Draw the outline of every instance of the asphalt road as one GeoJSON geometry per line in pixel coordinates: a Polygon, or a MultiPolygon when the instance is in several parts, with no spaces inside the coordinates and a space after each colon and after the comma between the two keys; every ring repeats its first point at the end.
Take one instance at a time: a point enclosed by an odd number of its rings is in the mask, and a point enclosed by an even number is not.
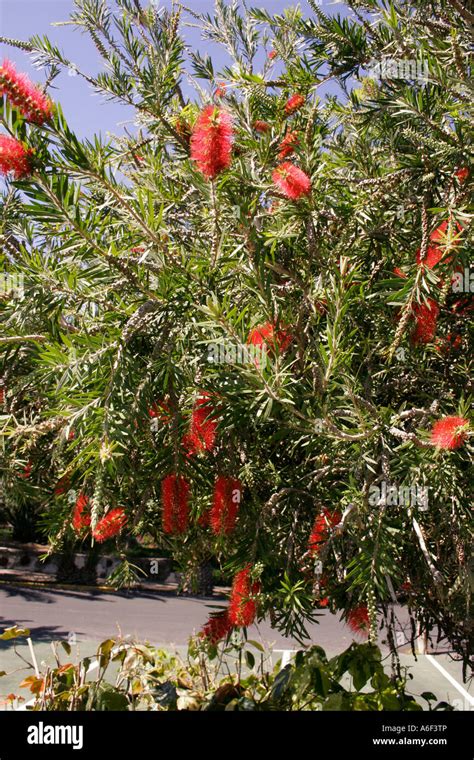
{"type": "MultiPolygon", "coordinates": [[[[36,641],[66,638],[72,633],[79,639],[99,639],[121,634],[154,643],[185,645],[191,635],[199,630],[214,610],[227,606],[225,599],[215,598],[177,597],[173,594],[138,592],[131,594],[117,592],[111,593],[100,591],[77,591],[10,586],[1,586],[0,591],[0,622],[4,627],[19,624],[32,630],[32,638],[36,641]]],[[[320,618],[329,621],[325,626],[314,625],[309,628],[321,647],[342,648],[350,644],[352,637],[351,631],[345,626],[338,623],[338,618],[322,610],[320,618]]],[[[295,648],[297,642],[284,637],[265,622],[249,629],[249,636],[281,648],[295,648]]]]}
{"type": "MultiPolygon", "coordinates": [[[[73,659],[95,653],[97,644],[106,638],[129,637],[184,653],[190,635],[199,631],[211,612],[226,605],[225,599],[178,597],[174,595],[140,592],[128,593],[95,591],[48,589],[5,585],[0,586],[0,630],[15,625],[29,628],[38,662],[52,663],[51,641],[69,639],[73,644],[73,659]]],[[[400,650],[402,662],[410,667],[413,678],[410,683],[410,693],[419,694],[423,691],[431,691],[440,699],[449,701],[459,709],[474,709],[474,693],[462,681],[460,664],[452,660],[446,652],[431,653],[428,657],[421,655],[415,661],[404,639],[403,611],[401,611],[400,650]]],[[[337,617],[326,610],[320,610],[319,624],[309,626],[312,642],[321,645],[330,656],[343,651],[353,640],[352,632],[337,617]]],[[[15,653],[12,642],[0,642],[0,671],[7,671],[7,675],[0,678],[0,702],[9,692],[25,693],[17,687],[22,678],[31,673],[15,653]]],[[[248,629],[248,637],[259,641],[274,652],[273,659],[291,657],[291,651],[299,647],[298,643],[273,630],[268,621],[248,629]]],[[[30,661],[28,647],[24,642],[16,646],[19,653],[30,661]]],[[[386,653],[381,632],[381,647],[386,653]]]]}

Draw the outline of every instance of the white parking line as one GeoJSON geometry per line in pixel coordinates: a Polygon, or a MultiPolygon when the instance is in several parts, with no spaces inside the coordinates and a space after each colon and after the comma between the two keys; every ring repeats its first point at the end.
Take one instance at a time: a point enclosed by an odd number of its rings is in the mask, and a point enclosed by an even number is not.
{"type": "Polygon", "coordinates": [[[297,650],[285,649],[276,649],[272,651],[275,653],[280,653],[282,654],[281,661],[281,665],[280,669],[282,670],[291,660],[291,656],[296,653],[297,650]]]}
{"type": "MultiPolygon", "coordinates": [[[[428,654],[424,656],[451,684],[467,701],[469,704],[474,706],[474,697],[469,694],[454,678],[433,656],[428,654]]],[[[282,654],[281,663],[281,670],[291,661],[291,656],[296,653],[297,650],[285,649],[275,649],[274,652],[282,654]]]]}
{"type": "Polygon", "coordinates": [[[426,658],[457,690],[469,703],[469,704],[474,705],[474,698],[451,676],[449,672],[445,670],[435,658],[431,655],[425,655],[426,658]]]}

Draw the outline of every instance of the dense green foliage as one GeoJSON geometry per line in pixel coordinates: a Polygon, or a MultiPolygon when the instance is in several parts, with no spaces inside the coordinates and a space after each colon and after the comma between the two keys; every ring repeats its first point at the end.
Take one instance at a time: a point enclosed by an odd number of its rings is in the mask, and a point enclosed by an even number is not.
{"type": "MultiPolygon", "coordinates": [[[[424,702],[419,702],[406,691],[408,672],[390,678],[385,672],[380,651],[374,644],[353,644],[341,654],[329,659],[321,647],[315,646],[297,652],[293,661],[283,667],[280,659],[275,660],[258,642],[242,640],[226,647],[218,656],[204,657],[199,641],[191,642],[186,659],[146,644],[107,639],[98,646],[96,655],[99,666],[94,678],[87,675],[93,658],[83,658],[76,664],[60,661],[71,657],[71,645],[65,641],[55,643],[56,664],[40,674],[27,676],[21,683],[37,698],[33,710],[105,711],[142,710],[199,710],[212,711],[235,710],[241,711],[296,710],[418,711],[423,709],[436,710],[452,710],[446,702],[436,703],[436,697],[430,691],[419,695],[424,702]]],[[[0,639],[12,640],[27,635],[29,631],[14,627],[4,631],[0,639]]]]}
{"type": "MultiPolygon", "coordinates": [[[[67,474],[72,488],[93,496],[93,523],[110,507],[124,507],[129,518],[123,536],[150,534],[189,570],[212,557],[232,573],[250,563],[263,584],[258,614],[269,614],[279,628],[302,637],[318,599],[326,596],[333,611],[368,605],[373,639],[380,622],[395,653],[399,628],[392,605],[403,584],[410,613],[425,632],[439,631],[465,659],[469,634],[470,442],[453,451],[438,450],[429,442],[433,422],[447,415],[469,418],[472,394],[469,318],[472,292],[454,293],[450,285],[454,269],[469,267],[470,175],[457,175],[472,159],[472,17],[459,2],[351,2],[352,18],[328,17],[315,2],[305,15],[295,6],[278,16],[217,2],[215,17],[191,15],[207,39],[224,46],[230,65],[216,72],[211,59],[187,48],[179,29],[191,17],[177,6],[168,13],[127,0],[117,0],[120,11],[113,16],[101,0],[78,0],[73,24],[90,34],[108,67],[88,82],[108,98],[134,105],[137,127],[132,138],[79,140],[71,131],[57,103],[53,119],[40,127],[28,124],[6,101],[2,121],[5,129],[35,149],[35,172],[5,189],[1,211],[3,270],[24,283],[0,298],[0,371],[4,384],[2,476],[11,509],[22,498],[36,503],[53,546],[73,540],[70,498],[52,493],[57,479],[67,474]],[[234,140],[232,165],[209,183],[189,157],[189,133],[203,104],[216,102],[233,116],[234,140]],[[220,472],[242,480],[244,491],[235,533],[220,538],[197,522],[210,505],[214,480],[220,472]],[[182,473],[191,483],[192,524],[185,535],[171,536],[162,533],[160,483],[171,472],[182,473]],[[182,442],[196,398],[203,389],[215,395],[218,414],[217,446],[210,452],[187,458],[182,442]],[[287,200],[271,181],[281,141],[290,125],[300,139],[291,160],[311,177],[312,193],[296,201],[287,200]],[[294,337],[288,350],[270,352],[265,362],[235,360],[252,327],[274,321],[294,337]],[[413,341],[413,307],[430,297],[440,306],[436,337],[424,343],[413,341]],[[324,507],[344,515],[316,559],[308,553],[308,539],[316,516],[324,507]],[[428,505],[370,498],[381,484],[428,489],[428,505]],[[426,254],[433,231],[446,219],[446,257],[436,269],[417,265],[417,249],[426,254]],[[366,76],[384,57],[418,62],[425,77],[366,76]],[[159,399],[166,399],[172,421],[149,420],[149,409],[159,399]],[[295,92],[306,96],[305,105],[288,117],[284,105],[295,92]],[[231,361],[209,362],[210,348],[222,342],[231,361]],[[337,94],[319,96],[329,81],[337,84],[337,94]],[[256,132],[256,119],[269,123],[269,132],[256,132]],[[29,477],[18,477],[30,462],[29,477]],[[221,80],[226,92],[214,95],[221,80]]],[[[70,61],[45,38],[34,38],[22,47],[46,67],[50,82],[70,61]]]]}

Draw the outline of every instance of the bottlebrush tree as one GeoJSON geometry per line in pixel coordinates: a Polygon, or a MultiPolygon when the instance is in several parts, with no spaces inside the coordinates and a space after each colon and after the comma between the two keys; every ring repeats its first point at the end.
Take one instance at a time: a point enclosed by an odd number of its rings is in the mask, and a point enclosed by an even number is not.
{"type": "Polygon", "coordinates": [[[400,644],[397,600],[407,605],[412,642],[417,630],[446,639],[465,661],[468,649],[469,590],[471,355],[469,325],[474,303],[469,283],[472,122],[469,71],[473,17],[463,4],[451,0],[348,3],[353,15],[328,17],[315,1],[305,13],[293,6],[280,16],[217,2],[214,16],[121,0],[115,13],[101,0],[77,0],[71,23],[90,35],[106,65],[95,77],[77,70],[99,94],[135,108],[135,129],[126,137],[77,139],[48,86],[73,63],[45,38],[6,42],[21,48],[46,70],[48,89],[40,91],[6,62],[0,70],[3,104],[0,171],[7,177],[1,212],[3,270],[7,286],[1,296],[2,474],[8,499],[27,490],[39,498],[52,547],[73,541],[122,541],[129,535],[150,534],[188,570],[212,558],[235,577],[228,609],[204,628],[201,642],[214,645],[231,631],[267,615],[279,629],[303,639],[320,606],[340,613],[357,635],[386,638],[395,657],[400,644]],[[189,21],[200,26],[205,39],[223,46],[228,62],[217,71],[211,58],[188,48],[184,35],[189,21]]]}

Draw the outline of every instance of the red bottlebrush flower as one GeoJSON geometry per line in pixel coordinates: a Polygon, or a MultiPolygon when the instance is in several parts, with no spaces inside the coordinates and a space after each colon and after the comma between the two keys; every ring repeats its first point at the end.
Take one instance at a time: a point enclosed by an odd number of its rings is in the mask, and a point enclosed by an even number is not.
{"type": "Polygon", "coordinates": [[[32,470],[32,462],[28,461],[24,467],[22,473],[18,476],[24,479],[26,479],[30,477],[32,470]]]}
{"type": "Polygon", "coordinates": [[[219,476],[216,480],[214,491],[213,502],[209,518],[210,524],[215,534],[229,534],[234,530],[242,494],[242,485],[239,480],[225,476],[219,476]]]}
{"type": "Polygon", "coordinates": [[[310,535],[308,548],[312,557],[318,555],[323,543],[327,541],[329,535],[329,531],[341,521],[341,513],[336,510],[333,512],[325,508],[322,513],[317,516],[310,535]]]}
{"type": "Polygon", "coordinates": [[[277,348],[280,353],[284,353],[293,341],[293,336],[285,329],[276,329],[276,326],[269,321],[252,329],[247,338],[247,344],[261,348],[264,346],[268,351],[273,351],[277,348]]]}
{"type": "Polygon", "coordinates": [[[274,60],[277,56],[278,54],[276,50],[272,50],[268,52],[268,57],[270,60],[274,60]]]}
{"type": "Polygon", "coordinates": [[[72,521],[72,525],[76,533],[80,533],[85,528],[90,526],[91,522],[90,514],[86,513],[86,509],[88,509],[91,500],[81,491],[76,501],[72,521]]]}
{"type": "Polygon", "coordinates": [[[261,587],[260,583],[256,581],[252,582],[250,576],[251,566],[247,565],[245,568],[237,573],[234,578],[229,603],[229,619],[232,625],[246,627],[252,624],[255,618],[257,609],[257,601],[255,597],[260,593],[261,587]]]}
{"type": "Polygon", "coordinates": [[[460,448],[467,438],[467,428],[469,424],[468,420],[461,417],[453,416],[448,416],[436,421],[432,428],[431,437],[431,442],[438,447],[444,449],[452,450],[460,448]]]}
{"type": "Polygon", "coordinates": [[[370,628],[370,622],[368,610],[367,606],[358,606],[348,611],[346,618],[347,625],[357,636],[364,637],[368,636],[370,628]]]}
{"type": "Polygon", "coordinates": [[[399,277],[404,278],[405,278],[406,280],[407,276],[399,267],[395,267],[393,270],[393,274],[394,274],[399,277]]]}
{"type": "Polygon", "coordinates": [[[197,524],[201,527],[206,528],[209,526],[210,522],[210,510],[206,510],[198,517],[197,524]]]}
{"type": "Polygon", "coordinates": [[[194,405],[191,420],[189,433],[183,437],[183,446],[189,455],[199,452],[206,451],[212,451],[215,445],[217,422],[215,418],[215,411],[211,401],[211,397],[209,393],[205,392],[199,396],[194,405]]]}
{"type": "Polygon", "coordinates": [[[197,452],[196,446],[193,437],[188,433],[183,435],[181,443],[184,454],[187,459],[195,455],[197,452]]]}
{"type": "Polygon", "coordinates": [[[474,311],[474,300],[470,297],[465,297],[467,298],[457,299],[451,306],[451,311],[455,316],[459,316],[466,317],[470,312],[474,311]]]}
{"type": "Polygon", "coordinates": [[[455,175],[460,183],[462,183],[468,178],[470,173],[468,168],[467,167],[463,167],[455,171],[455,175]]]}
{"type": "Polygon", "coordinates": [[[449,227],[451,227],[450,238],[455,238],[451,240],[451,245],[459,245],[458,235],[463,232],[463,227],[457,222],[449,224],[449,220],[445,220],[431,233],[430,238],[431,241],[437,243],[446,244],[449,227]]]}
{"type": "Polygon", "coordinates": [[[318,592],[319,596],[317,603],[319,607],[327,607],[329,604],[329,597],[324,595],[326,592],[327,586],[328,584],[326,575],[322,575],[320,578],[318,586],[319,586],[318,592]]]}
{"type": "Polygon", "coordinates": [[[233,627],[229,619],[228,610],[226,609],[216,614],[212,615],[203,627],[199,635],[202,638],[206,639],[211,644],[216,645],[230,633],[233,627]]]}
{"type": "Polygon", "coordinates": [[[190,489],[188,481],[181,475],[170,474],[163,479],[161,486],[163,513],[163,529],[165,533],[172,534],[184,533],[187,529],[188,525],[189,511],[189,491],[190,489]]]}
{"type": "Polygon", "coordinates": [[[306,99],[303,95],[299,94],[295,94],[290,97],[285,105],[285,111],[286,115],[290,115],[299,109],[304,105],[306,99]]]}
{"type": "Polygon", "coordinates": [[[226,83],[221,81],[222,82],[218,82],[215,92],[215,97],[219,98],[224,96],[225,95],[227,90],[227,86],[226,83]]]}
{"type": "Polygon", "coordinates": [[[438,246],[428,246],[425,258],[421,262],[421,250],[419,249],[416,256],[417,262],[419,266],[423,265],[431,269],[432,269],[443,260],[445,263],[449,263],[452,259],[452,256],[445,256],[445,250],[438,246]]]}
{"type": "Polygon", "coordinates": [[[25,148],[19,141],[12,137],[5,135],[0,135],[0,174],[6,176],[11,173],[15,179],[19,179],[27,175],[31,172],[31,161],[32,151],[25,148]]]}
{"type": "Polygon", "coordinates": [[[0,69],[0,95],[5,95],[15,107],[16,106],[27,120],[40,125],[50,118],[52,114],[52,103],[48,96],[46,96],[38,86],[32,83],[26,74],[19,73],[12,62],[5,59],[0,69]]]}
{"type": "Polygon", "coordinates": [[[5,390],[3,386],[0,386],[0,404],[4,404],[5,398],[5,390]]]}
{"type": "Polygon", "coordinates": [[[54,489],[54,495],[61,495],[65,493],[70,487],[70,479],[68,475],[65,475],[59,479],[54,489]]]}
{"type": "Polygon", "coordinates": [[[415,345],[431,343],[435,335],[437,327],[437,321],[440,310],[438,304],[432,299],[428,299],[427,303],[415,304],[413,307],[412,312],[415,319],[415,326],[412,332],[411,337],[412,343],[415,345]]]}
{"type": "Polygon", "coordinates": [[[156,418],[167,425],[172,419],[171,409],[168,401],[164,399],[161,399],[157,401],[149,408],[148,413],[150,418],[156,418]]]}
{"type": "Polygon", "coordinates": [[[453,257],[452,254],[446,254],[446,247],[449,241],[450,247],[457,246],[460,242],[458,235],[464,230],[459,223],[451,224],[450,240],[448,241],[449,222],[445,220],[430,234],[430,241],[436,245],[428,245],[425,258],[421,262],[421,249],[418,249],[416,259],[419,266],[423,265],[431,269],[441,262],[446,263],[451,263],[453,257]]]}
{"type": "Polygon", "coordinates": [[[448,333],[444,338],[439,338],[435,347],[437,351],[444,354],[448,354],[452,351],[459,351],[462,347],[463,341],[461,335],[452,333],[448,333]]]}
{"type": "Polygon", "coordinates": [[[213,105],[208,105],[202,112],[198,118],[191,137],[191,158],[196,162],[199,169],[207,179],[214,179],[220,172],[228,167],[231,163],[232,141],[233,132],[231,116],[225,111],[213,105]]]}
{"type": "Polygon", "coordinates": [[[279,150],[278,157],[281,161],[286,158],[295,152],[295,149],[299,143],[298,134],[296,131],[289,131],[285,136],[279,146],[279,150]]]}
{"type": "Polygon", "coordinates": [[[253,124],[253,126],[254,130],[260,133],[266,133],[271,129],[270,125],[266,122],[262,120],[256,120],[253,124]]]}
{"type": "Polygon", "coordinates": [[[273,171],[272,178],[275,184],[288,199],[293,200],[297,200],[302,196],[310,193],[311,189],[311,180],[303,171],[290,162],[283,162],[273,171]]]}
{"type": "Polygon", "coordinates": [[[127,521],[127,517],[123,508],[115,508],[106,513],[98,522],[92,532],[93,536],[98,543],[102,543],[120,533],[127,521]]]}

